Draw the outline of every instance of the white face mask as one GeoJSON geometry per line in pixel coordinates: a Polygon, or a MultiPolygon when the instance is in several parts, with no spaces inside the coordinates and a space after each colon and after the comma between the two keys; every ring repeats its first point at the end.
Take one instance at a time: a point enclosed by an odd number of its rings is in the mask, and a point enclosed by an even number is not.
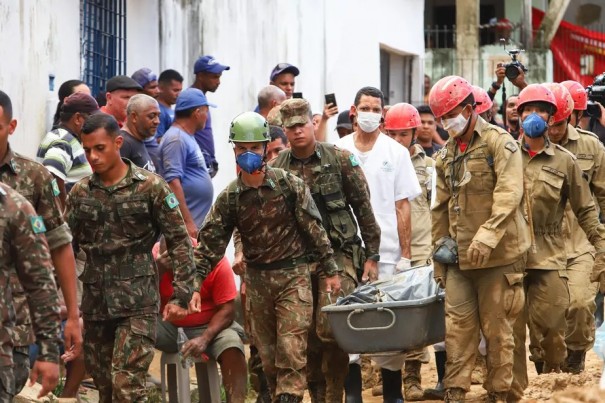
{"type": "Polygon", "coordinates": [[[456,117],[448,119],[442,119],[443,128],[446,130],[451,137],[458,137],[463,134],[466,127],[469,119],[465,118],[460,112],[456,117]]]}
{"type": "Polygon", "coordinates": [[[357,111],[357,123],[359,127],[363,132],[367,133],[371,133],[375,131],[379,126],[381,122],[382,118],[382,113],[365,112],[357,111]]]}

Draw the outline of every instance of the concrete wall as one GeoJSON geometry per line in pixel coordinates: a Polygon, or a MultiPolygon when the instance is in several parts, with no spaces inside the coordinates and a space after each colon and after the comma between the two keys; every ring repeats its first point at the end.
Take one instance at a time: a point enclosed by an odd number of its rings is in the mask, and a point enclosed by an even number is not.
{"type": "Polygon", "coordinates": [[[79,20],[79,0],[28,1],[24,0],[18,1],[0,1],[0,58],[2,66],[0,77],[0,89],[8,94],[13,102],[14,115],[18,120],[18,126],[10,141],[14,149],[28,155],[35,155],[39,141],[46,130],[50,111],[54,112],[56,105],[56,93],[49,92],[49,74],[55,74],[55,92],[63,81],[80,77],[79,20]]]}
{"type": "MultiPolygon", "coordinates": [[[[246,0],[127,0],[127,74],[145,66],[157,72],[173,67],[184,75],[187,87],[193,80],[193,62],[202,54],[211,54],[232,68],[223,74],[222,83],[216,93],[207,95],[219,108],[212,110],[217,155],[221,168],[214,181],[216,190],[220,190],[234,177],[235,167],[232,149],[227,141],[229,123],[238,113],[255,108],[257,91],[268,84],[271,69],[279,62],[290,62],[301,69],[296,86],[319,112],[323,106],[323,94],[334,92],[341,110],[349,108],[358,89],[367,85],[380,87],[380,48],[386,49],[394,54],[414,56],[411,99],[421,99],[423,66],[418,62],[424,55],[423,26],[424,0],[386,0],[370,5],[364,0],[268,0],[251,2],[246,0]]],[[[12,39],[0,41],[0,58],[3,62],[0,87],[12,97],[19,127],[11,140],[14,148],[30,156],[34,155],[56,105],[56,88],[66,80],[80,77],[79,0],[0,0],[0,37],[12,39]],[[54,93],[49,92],[47,76],[52,73],[56,76],[54,93]]],[[[398,97],[407,92],[394,81],[391,89],[398,97]]],[[[335,119],[331,120],[330,130],[335,126],[335,119]]]]}

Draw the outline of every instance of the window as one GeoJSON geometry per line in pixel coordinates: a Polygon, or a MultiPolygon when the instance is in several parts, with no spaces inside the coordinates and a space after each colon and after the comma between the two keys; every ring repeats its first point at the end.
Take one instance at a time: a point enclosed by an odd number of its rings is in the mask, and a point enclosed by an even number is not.
{"type": "Polygon", "coordinates": [[[81,35],[82,79],[91,89],[94,96],[105,91],[105,81],[116,75],[125,74],[126,70],[126,0],[81,0],[81,35]]]}

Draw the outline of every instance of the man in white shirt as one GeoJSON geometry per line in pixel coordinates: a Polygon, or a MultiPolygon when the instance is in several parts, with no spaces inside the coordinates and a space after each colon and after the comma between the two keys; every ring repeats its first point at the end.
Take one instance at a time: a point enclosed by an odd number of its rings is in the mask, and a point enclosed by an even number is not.
{"type": "MultiPolygon", "coordinates": [[[[393,275],[410,267],[411,257],[411,212],[410,201],[422,193],[408,150],[390,137],[380,132],[379,127],[383,119],[384,96],[380,90],[372,87],[364,87],[357,92],[351,112],[357,123],[357,130],[339,140],[336,145],[353,153],[362,167],[370,189],[372,207],[381,230],[379,273],[379,280],[390,279],[393,275]]],[[[385,402],[394,402],[403,401],[401,368],[406,357],[402,355],[386,357],[373,357],[381,369],[383,381],[383,398],[385,402]]]]}

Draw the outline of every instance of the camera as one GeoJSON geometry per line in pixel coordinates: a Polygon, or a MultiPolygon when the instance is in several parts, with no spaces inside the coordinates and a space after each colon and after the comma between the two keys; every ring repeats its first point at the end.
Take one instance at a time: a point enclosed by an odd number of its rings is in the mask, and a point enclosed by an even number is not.
{"type": "Polygon", "coordinates": [[[601,110],[598,105],[598,102],[605,107],[605,72],[595,77],[593,84],[587,87],[587,92],[589,101],[587,107],[587,114],[592,117],[600,118],[601,114],[601,110]]]}
{"type": "Polygon", "coordinates": [[[503,38],[499,40],[503,43],[504,49],[511,58],[512,60],[511,62],[503,65],[505,68],[505,74],[508,79],[512,81],[517,78],[520,73],[519,70],[520,68],[523,72],[527,72],[528,70],[521,62],[517,60],[517,57],[520,53],[526,51],[522,49],[512,49],[506,50],[506,40],[503,38]]]}

